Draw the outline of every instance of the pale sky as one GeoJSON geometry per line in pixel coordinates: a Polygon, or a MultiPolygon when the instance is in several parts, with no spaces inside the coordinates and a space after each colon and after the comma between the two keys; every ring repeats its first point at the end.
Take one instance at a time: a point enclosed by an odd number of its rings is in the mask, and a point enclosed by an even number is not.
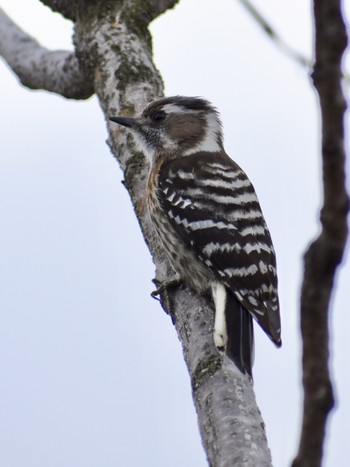
{"type": "MultiPolygon", "coordinates": [[[[207,465],[198,432],[189,379],[172,321],[150,297],[154,268],[131,207],[130,199],[121,182],[123,175],[105,143],[107,135],[104,119],[95,97],[86,102],[73,102],[42,91],[29,91],[20,86],[5,64],[1,61],[0,202],[0,402],[0,467],[203,467],[207,465]]],[[[222,114],[226,152],[242,166],[255,185],[277,252],[282,320],[283,349],[277,350],[256,326],[256,362],[253,370],[257,400],[263,416],[275,467],[290,465],[298,443],[301,408],[300,340],[298,325],[298,303],[303,251],[319,230],[318,210],[321,205],[318,104],[307,73],[278,51],[235,0],[182,0],[177,8],[155,21],[152,26],[156,64],[165,81],[166,95],[194,95],[208,97],[222,114]]],[[[348,466],[348,420],[350,415],[348,347],[350,320],[346,290],[350,280],[349,263],[340,269],[331,310],[332,350],[331,368],[338,403],[328,426],[325,467],[348,466]]],[[[0,0],[0,6],[28,32],[49,48],[71,48],[71,24],[35,0],[0,0]]],[[[255,0],[256,4],[290,44],[308,56],[312,53],[311,5],[303,1],[255,0]]]]}

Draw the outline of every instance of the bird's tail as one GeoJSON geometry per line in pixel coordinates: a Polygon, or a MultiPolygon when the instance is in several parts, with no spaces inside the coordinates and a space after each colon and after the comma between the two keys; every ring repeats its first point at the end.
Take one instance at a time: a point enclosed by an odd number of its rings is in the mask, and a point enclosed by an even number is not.
{"type": "Polygon", "coordinates": [[[243,374],[248,373],[252,378],[252,368],[254,357],[254,333],[252,316],[242,305],[228,289],[227,294],[225,312],[227,335],[226,354],[236,365],[243,374]]]}

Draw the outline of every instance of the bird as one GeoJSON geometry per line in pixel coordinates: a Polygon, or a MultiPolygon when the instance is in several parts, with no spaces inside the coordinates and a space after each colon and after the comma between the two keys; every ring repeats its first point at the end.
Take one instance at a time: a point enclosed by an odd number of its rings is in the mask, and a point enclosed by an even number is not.
{"type": "Polygon", "coordinates": [[[166,256],[183,283],[199,294],[211,297],[215,310],[213,339],[219,354],[228,356],[242,373],[251,376],[254,356],[254,341],[253,318],[276,346],[281,347],[281,330],[275,250],[254,187],[244,171],[225,151],[223,144],[223,132],[219,112],[208,100],[200,97],[175,96],[162,98],[150,103],[139,116],[114,116],[109,119],[131,131],[138,146],[148,159],[150,166],[145,197],[145,204],[155,231],[166,256]]]}

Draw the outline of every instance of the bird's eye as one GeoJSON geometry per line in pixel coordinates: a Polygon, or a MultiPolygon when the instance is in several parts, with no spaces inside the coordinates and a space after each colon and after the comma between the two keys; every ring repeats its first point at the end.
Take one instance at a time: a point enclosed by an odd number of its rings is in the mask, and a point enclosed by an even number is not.
{"type": "Polygon", "coordinates": [[[150,116],[150,117],[153,122],[159,122],[163,121],[166,117],[167,116],[166,112],[162,111],[158,111],[154,113],[150,116]]]}

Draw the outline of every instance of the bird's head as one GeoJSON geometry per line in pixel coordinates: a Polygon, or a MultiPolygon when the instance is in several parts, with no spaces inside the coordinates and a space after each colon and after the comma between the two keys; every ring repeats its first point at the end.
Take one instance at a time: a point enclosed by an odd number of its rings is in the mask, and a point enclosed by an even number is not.
{"type": "Polygon", "coordinates": [[[139,145],[149,158],[151,163],[155,161],[158,155],[173,157],[181,157],[199,152],[217,152],[222,150],[222,132],[220,119],[217,111],[207,100],[196,97],[188,97],[176,96],[158,100],[150,104],[139,117],[111,117],[110,120],[128,128],[132,131],[139,145]]]}

